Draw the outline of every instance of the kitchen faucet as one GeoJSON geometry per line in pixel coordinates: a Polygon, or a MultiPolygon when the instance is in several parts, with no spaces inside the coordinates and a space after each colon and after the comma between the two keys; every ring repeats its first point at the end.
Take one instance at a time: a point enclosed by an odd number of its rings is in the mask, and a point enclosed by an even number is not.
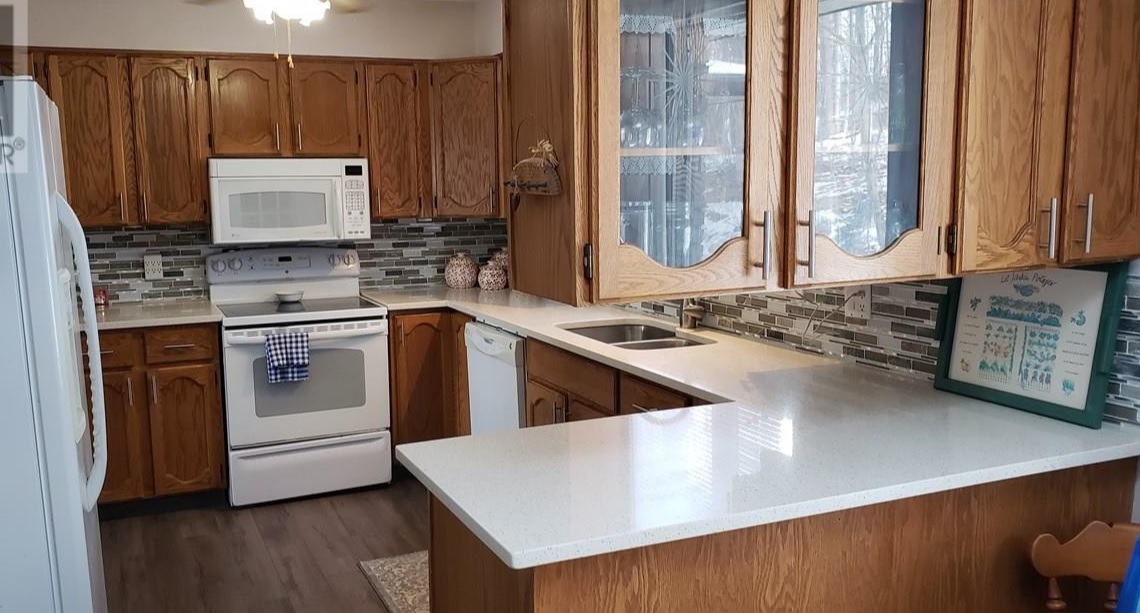
{"type": "Polygon", "coordinates": [[[691,330],[696,329],[706,314],[706,309],[693,299],[682,299],[682,306],[680,314],[680,328],[686,330],[691,330]]]}

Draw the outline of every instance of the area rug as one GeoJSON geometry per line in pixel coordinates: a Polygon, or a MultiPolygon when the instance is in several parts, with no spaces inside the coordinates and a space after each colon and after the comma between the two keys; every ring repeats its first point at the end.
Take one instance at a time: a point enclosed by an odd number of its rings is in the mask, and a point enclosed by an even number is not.
{"type": "Polygon", "coordinates": [[[359,562],[360,567],[390,613],[430,613],[429,596],[429,564],[427,550],[393,557],[359,562]]]}

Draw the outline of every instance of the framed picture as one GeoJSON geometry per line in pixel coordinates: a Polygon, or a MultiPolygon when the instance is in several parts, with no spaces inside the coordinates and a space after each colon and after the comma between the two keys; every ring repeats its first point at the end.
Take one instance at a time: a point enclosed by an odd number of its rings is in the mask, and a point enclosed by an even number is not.
{"type": "Polygon", "coordinates": [[[1073,269],[1047,269],[976,276],[955,280],[950,287],[942,313],[942,336],[934,387],[956,393],[1090,427],[1100,429],[1129,268],[1126,263],[1073,269]]]}

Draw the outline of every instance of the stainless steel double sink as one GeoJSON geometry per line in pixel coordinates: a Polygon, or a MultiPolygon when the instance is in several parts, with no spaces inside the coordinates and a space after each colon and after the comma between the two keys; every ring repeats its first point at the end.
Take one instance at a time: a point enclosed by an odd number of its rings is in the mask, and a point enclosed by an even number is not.
{"type": "Polygon", "coordinates": [[[603,321],[560,326],[573,333],[617,347],[634,350],[650,350],[696,346],[716,343],[710,340],[678,337],[675,330],[644,323],[609,323],[603,321]]]}

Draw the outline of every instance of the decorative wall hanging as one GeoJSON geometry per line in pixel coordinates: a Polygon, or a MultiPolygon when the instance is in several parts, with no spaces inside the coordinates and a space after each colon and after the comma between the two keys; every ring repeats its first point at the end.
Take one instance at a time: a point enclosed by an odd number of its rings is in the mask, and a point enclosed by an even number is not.
{"type": "Polygon", "coordinates": [[[1076,269],[1049,269],[968,277],[952,282],[941,316],[944,330],[935,382],[936,388],[1098,429],[1101,425],[1127,278],[1127,263],[1076,269]]]}
{"type": "Polygon", "coordinates": [[[535,146],[529,148],[532,156],[517,163],[514,167],[510,178],[505,184],[514,194],[524,195],[556,196],[562,193],[561,181],[557,171],[559,163],[553,145],[549,140],[543,139],[535,146]]]}

